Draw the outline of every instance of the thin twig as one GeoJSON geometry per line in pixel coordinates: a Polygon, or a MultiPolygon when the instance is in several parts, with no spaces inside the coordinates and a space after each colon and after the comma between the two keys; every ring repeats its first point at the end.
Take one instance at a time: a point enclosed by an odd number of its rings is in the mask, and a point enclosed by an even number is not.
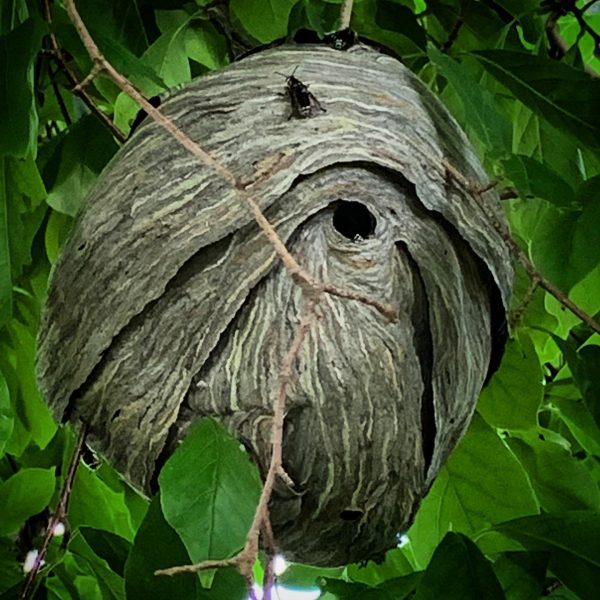
{"type": "Polygon", "coordinates": [[[540,286],[553,296],[564,306],[596,332],[600,334],[600,324],[591,316],[570,299],[567,295],[538,271],[525,253],[512,237],[507,226],[502,223],[490,209],[482,196],[482,192],[470,183],[468,179],[447,161],[443,159],[442,163],[447,174],[451,176],[464,191],[471,194],[490,221],[493,226],[508,246],[511,252],[525,269],[530,278],[538,281],[540,286]]]}
{"type": "Polygon", "coordinates": [[[288,387],[292,377],[293,367],[305,338],[311,326],[317,319],[316,309],[317,305],[316,301],[308,301],[306,312],[296,330],[291,344],[283,360],[273,404],[272,447],[270,464],[253,520],[247,535],[245,546],[241,552],[232,558],[221,560],[210,560],[190,565],[178,566],[155,571],[155,575],[167,575],[171,576],[184,573],[195,573],[203,570],[236,566],[242,575],[248,578],[252,576],[252,569],[258,555],[260,533],[268,519],[268,506],[277,475],[282,467],[283,432],[285,413],[285,403],[288,387]]]}
{"type": "Polygon", "coordinates": [[[512,313],[509,318],[509,324],[511,329],[515,329],[520,324],[525,313],[534,296],[535,292],[540,285],[540,281],[538,277],[535,276],[531,278],[530,283],[519,305],[512,313]]]}
{"type": "Polygon", "coordinates": [[[34,590],[34,583],[45,558],[56,527],[60,523],[65,522],[68,509],[68,505],[74,480],[81,457],[87,432],[87,427],[82,424],[70,461],[59,500],[53,515],[49,518],[45,534],[42,545],[31,569],[27,575],[22,588],[19,600],[27,600],[32,597],[34,590]]]}
{"type": "Polygon", "coordinates": [[[72,124],[72,120],[57,83],[55,79],[56,72],[52,70],[50,62],[47,62],[47,70],[51,85],[60,110],[64,120],[67,126],[70,126],[72,124]]]}
{"type": "Polygon", "coordinates": [[[459,33],[463,26],[465,21],[465,5],[464,0],[461,0],[460,4],[459,11],[457,18],[450,32],[446,41],[441,49],[443,53],[448,53],[454,43],[458,37],[459,33]]]}
{"type": "Polygon", "coordinates": [[[350,27],[353,6],[353,0],[343,0],[340,10],[339,26],[338,29],[340,31],[347,29],[350,27]]]}
{"type": "MultiPolygon", "coordinates": [[[[120,143],[124,143],[127,139],[125,135],[101,109],[96,104],[88,93],[83,89],[77,89],[78,81],[75,75],[63,58],[62,51],[54,34],[50,32],[49,37],[52,50],[52,55],[55,60],[70,84],[72,93],[79,97],[95,116],[109,129],[112,134],[120,143]]],[[[50,0],[44,0],[43,5],[44,18],[48,23],[52,23],[52,13],[50,4],[50,0]]]]}
{"type": "Polygon", "coordinates": [[[352,291],[344,290],[332,284],[321,284],[315,278],[302,268],[288,250],[272,225],[264,215],[255,199],[246,191],[245,187],[232,172],[203,149],[157,109],[136,89],[130,81],[116,70],[101,53],[77,11],[73,0],[65,0],[64,4],[68,14],[96,67],[96,72],[102,71],[108,74],[119,87],[140,105],[151,118],[169,132],[174,138],[203,164],[210,167],[234,188],[249,208],[255,220],[272,245],[290,275],[301,288],[308,298],[318,297],[322,292],[358,301],[373,307],[388,319],[392,319],[395,313],[392,308],[376,300],[352,291]]]}

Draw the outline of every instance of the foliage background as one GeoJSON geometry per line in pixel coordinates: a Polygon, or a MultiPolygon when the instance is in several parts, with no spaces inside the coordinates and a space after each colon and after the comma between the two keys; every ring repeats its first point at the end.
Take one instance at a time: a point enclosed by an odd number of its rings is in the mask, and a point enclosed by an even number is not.
{"type": "MultiPolygon", "coordinates": [[[[512,333],[501,368],[483,393],[473,423],[423,503],[412,528],[382,564],[354,565],[328,570],[292,564],[279,579],[284,585],[321,589],[327,598],[592,599],[600,588],[600,337],[519,271],[516,284],[512,333]]],[[[490,175],[498,180],[513,235],[540,271],[592,316],[600,311],[600,40],[600,7],[593,1],[355,0],[352,27],[361,35],[393,51],[437,93],[469,135],[490,175]]],[[[81,81],[92,66],[59,0],[52,4],[52,24],[45,17],[48,2],[3,0],[0,11],[0,599],[17,598],[23,577],[20,561],[37,542],[33,517],[56,504],[75,439],[69,428],[57,428],[38,391],[34,374],[35,338],[49,273],[84,195],[119,145],[106,125],[73,88],[48,40],[53,31],[69,68],[81,81]]],[[[75,477],[68,518],[71,535],[53,540],[35,597],[58,599],[244,598],[244,582],[233,570],[169,579],[153,577],[154,568],[232,555],[242,546],[260,489],[258,477],[240,447],[213,421],[201,422],[161,472],[161,495],[149,502],[127,486],[109,466],[88,458],[75,477]]],[[[270,43],[305,27],[322,34],[335,29],[340,0],[233,0],[226,2],[171,0],[79,0],[77,7],[106,57],[149,97],[227,64],[242,49],[270,43]]],[[[102,75],[86,89],[92,104],[126,134],[138,108],[102,75]]]]}

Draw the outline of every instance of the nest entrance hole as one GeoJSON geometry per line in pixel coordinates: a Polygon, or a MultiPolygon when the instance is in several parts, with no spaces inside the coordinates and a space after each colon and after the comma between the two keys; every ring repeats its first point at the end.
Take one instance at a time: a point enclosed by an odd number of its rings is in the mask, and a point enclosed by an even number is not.
{"type": "Polygon", "coordinates": [[[376,228],[376,221],[375,217],[364,204],[354,201],[346,201],[340,200],[334,204],[333,225],[338,232],[349,240],[356,241],[359,239],[366,239],[373,236],[376,228]]]}

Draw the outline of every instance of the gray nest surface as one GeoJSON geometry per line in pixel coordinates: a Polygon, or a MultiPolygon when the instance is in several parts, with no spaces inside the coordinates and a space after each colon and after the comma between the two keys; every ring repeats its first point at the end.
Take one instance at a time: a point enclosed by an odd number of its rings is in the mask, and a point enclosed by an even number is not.
{"type": "MultiPolygon", "coordinates": [[[[300,351],[286,405],[283,464],[296,486],[278,484],[270,508],[277,544],[292,559],[326,566],[379,557],[396,543],[396,533],[408,527],[421,499],[467,426],[484,382],[498,361],[505,339],[504,320],[513,274],[505,243],[490,222],[488,212],[501,221],[495,191],[485,192],[486,210],[447,174],[443,161],[449,162],[476,187],[488,181],[462,131],[424,84],[398,61],[361,45],[343,53],[325,47],[282,47],[261,52],[194,81],[168,99],[160,110],[241,180],[302,266],[320,279],[393,305],[399,315],[392,321],[357,301],[328,296],[320,303],[321,318],[300,351]],[[283,76],[298,66],[297,74],[327,111],[306,119],[293,118],[283,76]]],[[[213,170],[201,164],[149,118],[108,164],[82,209],[53,273],[39,340],[38,372],[41,389],[58,419],[82,420],[89,425],[91,444],[137,487],[149,491],[157,470],[196,418],[215,416],[245,443],[264,472],[269,461],[272,400],[282,359],[300,319],[302,292],[290,279],[235,189],[213,170]]]]}

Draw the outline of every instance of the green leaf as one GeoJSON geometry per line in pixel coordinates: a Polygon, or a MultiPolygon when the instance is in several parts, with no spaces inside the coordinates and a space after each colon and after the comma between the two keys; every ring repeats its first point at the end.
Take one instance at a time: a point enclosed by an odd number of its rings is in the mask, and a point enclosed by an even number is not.
{"type": "Polygon", "coordinates": [[[423,501],[408,535],[416,557],[420,565],[426,564],[437,544],[448,530],[473,534],[493,523],[497,523],[516,517],[538,512],[538,505],[530,484],[522,467],[497,434],[476,414],[467,433],[444,467],[440,471],[429,493],[423,501]]]}
{"type": "Polygon", "coordinates": [[[110,568],[119,576],[124,577],[125,565],[132,544],[127,540],[113,533],[89,527],[80,527],[80,532],[84,539],[96,556],[105,561],[110,568]]]}
{"type": "Polygon", "coordinates": [[[540,600],[544,586],[549,555],[543,552],[505,552],[493,564],[494,571],[503,588],[507,600],[540,600]]]}
{"type": "Polygon", "coordinates": [[[33,468],[29,469],[22,469],[0,484],[0,514],[2,518],[0,522],[0,535],[15,533],[24,523],[26,519],[40,512],[48,506],[54,492],[56,480],[54,469],[46,469],[33,468]]]}
{"type": "Polygon", "coordinates": [[[0,155],[0,327],[10,319],[12,315],[12,287],[11,260],[9,236],[8,197],[7,172],[6,159],[0,155]]]}
{"type": "Polygon", "coordinates": [[[529,336],[521,332],[517,337],[508,341],[499,370],[495,373],[490,383],[482,392],[478,405],[478,411],[490,426],[507,429],[528,429],[537,425],[537,412],[544,394],[542,369],[534,346],[529,336]]]}
{"type": "Polygon", "coordinates": [[[23,574],[17,559],[17,550],[13,541],[7,538],[0,538],[0,598],[5,599],[5,596],[12,597],[8,594],[3,593],[16,585],[17,591],[12,598],[17,599],[21,590],[22,584],[23,574]]]}
{"type": "Polygon", "coordinates": [[[404,577],[400,577],[388,580],[375,587],[370,587],[364,584],[354,582],[352,583],[335,579],[330,579],[324,578],[319,582],[321,587],[322,591],[333,595],[340,600],[401,600],[405,598],[412,598],[419,582],[421,578],[422,573],[412,573],[404,577]]]}
{"type": "Polygon", "coordinates": [[[414,600],[470,600],[503,600],[505,596],[490,563],[471,540],[464,535],[448,532],[436,549],[426,570],[421,579],[414,600]]]}
{"type": "Polygon", "coordinates": [[[78,0],[77,9],[84,22],[96,35],[100,34],[105,37],[117,41],[135,55],[139,55],[148,47],[148,43],[137,0],[131,0],[125,3],[120,0],[78,0]]]}
{"type": "Polygon", "coordinates": [[[13,319],[10,324],[11,336],[14,340],[14,344],[16,363],[16,372],[19,382],[19,388],[16,405],[18,414],[31,433],[33,441],[41,448],[45,447],[55,435],[57,428],[47,405],[41,396],[35,376],[35,339],[30,329],[18,321],[13,319]]]}
{"type": "Polygon", "coordinates": [[[164,519],[161,510],[159,496],[156,496],[151,503],[147,513],[135,537],[134,544],[125,566],[125,585],[128,598],[143,598],[147,600],[162,600],[166,598],[181,599],[196,599],[199,586],[199,580],[197,576],[189,576],[167,577],[154,575],[154,571],[160,569],[178,565],[188,564],[190,560],[187,552],[179,537],[164,519]]]}
{"type": "Polygon", "coordinates": [[[464,66],[441,52],[434,45],[429,44],[427,51],[430,59],[438,71],[451,85],[462,102],[465,114],[464,125],[471,129],[490,153],[494,155],[502,155],[511,151],[510,127],[507,119],[491,93],[474,78],[464,66]]]}
{"type": "Polygon", "coordinates": [[[35,376],[35,339],[31,331],[20,322],[13,319],[10,324],[10,331],[14,341],[16,361],[16,371],[19,381],[19,390],[17,398],[17,412],[30,432],[33,440],[40,448],[44,448],[53,437],[56,432],[56,425],[49,410],[40,393],[35,376]]]}
{"type": "Polygon", "coordinates": [[[553,338],[563,353],[565,358],[572,373],[575,383],[581,392],[584,401],[587,408],[600,428],[600,386],[596,385],[597,377],[600,367],[600,346],[592,345],[583,347],[578,352],[568,343],[557,336],[553,335],[553,338]]]}
{"type": "Polygon", "coordinates": [[[587,599],[596,598],[600,583],[600,515],[594,512],[582,511],[573,511],[555,515],[546,514],[522,518],[498,525],[495,530],[520,542],[526,549],[536,551],[545,550],[550,552],[550,569],[563,583],[582,598],[587,599]]]}
{"type": "Polygon", "coordinates": [[[31,153],[35,154],[38,129],[38,122],[34,94],[34,66],[37,54],[40,49],[42,37],[45,32],[45,25],[38,19],[30,18],[9,33],[0,37],[0,155],[6,154],[23,157],[31,153]]]}
{"type": "Polygon", "coordinates": [[[366,565],[362,564],[354,564],[346,566],[346,577],[353,581],[364,583],[370,586],[377,585],[387,580],[401,576],[407,575],[415,570],[403,551],[410,545],[410,542],[400,548],[394,548],[386,553],[384,562],[379,565],[370,560],[366,565]]]}
{"type": "Polygon", "coordinates": [[[318,579],[342,578],[344,571],[344,567],[334,567],[330,568],[299,564],[290,564],[282,574],[278,576],[278,583],[288,586],[301,587],[309,587],[317,585],[318,579]]]}
{"type": "Polygon", "coordinates": [[[557,512],[572,510],[600,510],[600,491],[590,472],[583,463],[575,458],[563,447],[549,440],[537,436],[527,435],[523,439],[511,438],[507,440],[508,445],[524,465],[537,496],[543,509],[548,512],[557,512]]]}
{"type": "Polygon", "coordinates": [[[383,30],[389,30],[400,34],[411,40],[415,45],[425,51],[427,44],[426,33],[415,16],[414,12],[410,8],[392,0],[379,0],[375,5],[375,24],[383,30]]]}
{"type": "Polygon", "coordinates": [[[519,100],[554,126],[572,134],[583,144],[595,149],[600,148],[600,116],[596,108],[600,103],[600,82],[584,72],[554,60],[524,52],[518,52],[507,50],[479,50],[472,53],[487,70],[512,92],[519,100]]]}
{"type": "Polygon", "coordinates": [[[77,212],[81,203],[93,185],[103,168],[118,149],[118,145],[105,127],[93,115],[87,115],[82,118],[68,130],[61,141],[56,147],[52,156],[45,165],[44,176],[49,193],[46,201],[53,209],[73,217],[77,212]]]}
{"type": "MultiPolygon", "coordinates": [[[[125,595],[124,582],[121,575],[116,573],[112,567],[103,556],[96,554],[94,549],[89,545],[86,538],[80,535],[74,535],[70,540],[68,550],[72,552],[82,572],[84,573],[83,578],[87,587],[87,581],[91,580],[96,585],[92,588],[94,592],[99,591],[101,599],[125,600],[125,595]]],[[[81,584],[75,583],[82,598],[87,598],[86,592],[82,591],[81,584]]],[[[80,575],[73,578],[76,582],[80,575]]]]}
{"type": "Polygon", "coordinates": [[[577,441],[588,453],[596,456],[600,456],[600,429],[594,420],[592,415],[582,399],[576,400],[561,397],[552,393],[549,397],[552,403],[558,410],[561,417],[567,425],[572,435],[577,441]]]}
{"type": "Polygon", "coordinates": [[[5,447],[12,434],[14,424],[14,420],[10,396],[10,392],[4,375],[0,369],[0,457],[3,456],[5,447]]]}
{"type": "Polygon", "coordinates": [[[135,532],[131,522],[131,518],[124,497],[124,493],[114,491],[84,464],[80,464],[77,471],[70,500],[68,518],[72,527],[86,526],[105,531],[111,532],[129,541],[133,540],[135,532]]]}
{"type": "Polygon", "coordinates": [[[515,154],[503,162],[505,174],[512,182],[523,196],[533,196],[547,200],[559,208],[572,208],[575,203],[575,193],[572,187],[555,171],[548,166],[534,159],[523,155],[515,154]]]}
{"type": "Polygon", "coordinates": [[[288,21],[291,9],[299,0],[230,0],[229,5],[231,13],[248,33],[259,42],[268,43],[287,34],[288,21]]]}
{"type": "Polygon", "coordinates": [[[194,562],[209,559],[226,558],[242,547],[257,505],[261,487],[257,469],[251,464],[248,456],[222,426],[210,419],[204,419],[191,428],[186,438],[166,463],[159,476],[162,508],[167,521],[180,536],[194,562]]]}

